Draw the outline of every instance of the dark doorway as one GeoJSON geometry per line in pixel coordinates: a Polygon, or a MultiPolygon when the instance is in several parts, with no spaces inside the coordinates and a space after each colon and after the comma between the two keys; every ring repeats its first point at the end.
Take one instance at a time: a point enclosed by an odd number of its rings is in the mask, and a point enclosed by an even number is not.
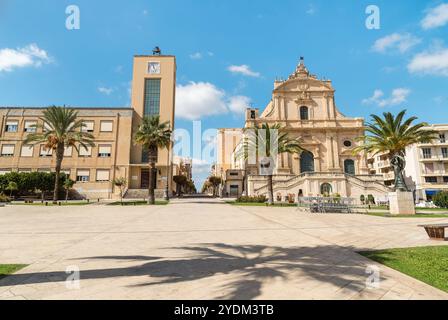
{"type": "MultiPolygon", "coordinates": [[[[142,168],[141,171],[141,189],[145,189],[149,188],[149,169],[147,168],[142,168]]],[[[158,172],[156,168],[153,172],[153,177],[152,175],[153,180],[152,183],[155,190],[157,187],[157,176],[158,172]]]]}
{"type": "Polygon", "coordinates": [[[145,189],[149,188],[149,169],[141,169],[141,189],[145,189]]]}
{"type": "Polygon", "coordinates": [[[344,169],[345,173],[352,175],[355,175],[355,164],[354,160],[348,159],[344,161],[344,169]]]}

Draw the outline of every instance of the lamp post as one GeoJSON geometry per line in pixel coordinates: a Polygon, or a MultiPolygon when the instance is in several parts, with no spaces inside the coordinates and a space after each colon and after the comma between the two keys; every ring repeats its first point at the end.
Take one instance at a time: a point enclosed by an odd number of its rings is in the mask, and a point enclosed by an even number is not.
{"type": "Polygon", "coordinates": [[[164,200],[168,201],[170,199],[169,196],[169,186],[170,168],[171,163],[170,154],[171,156],[170,150],[172,146],[172,145],[171,141],[168,149],[167,152],[167,163],[166,178],[164,194],[164,200]]]}

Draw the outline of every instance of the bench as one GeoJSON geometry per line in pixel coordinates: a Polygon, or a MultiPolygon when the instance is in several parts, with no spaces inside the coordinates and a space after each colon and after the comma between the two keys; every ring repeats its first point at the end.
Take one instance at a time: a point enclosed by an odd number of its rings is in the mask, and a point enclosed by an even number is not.
{"type": "Polygon", "coordinates": [[[445,228],[448,228],[448,224],[429,224],[425,225],[419,225],[419,227],[424,227],[430,239],[444,241],[445,239],[445,228]]]}

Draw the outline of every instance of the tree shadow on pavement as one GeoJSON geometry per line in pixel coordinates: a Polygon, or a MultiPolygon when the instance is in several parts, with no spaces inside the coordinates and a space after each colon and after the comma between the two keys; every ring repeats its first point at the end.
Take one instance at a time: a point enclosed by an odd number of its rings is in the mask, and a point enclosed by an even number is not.
{"type": "MultiPolygon", "coordinates": [[[[87,279],[101,279],[121,277],[148,277],[139,279],[140,283],[132,285],[137,287],[181,283],[210,278],[210,286],[214,286],[213,277],[231,275],[223,286],[219,288],[223,295],[215,298],[232,299],[254,299],[261,295],[263,283],[275,279],[297,281],[301,279],[313,279],[319,283],[332,284],[341,288],[358,292],[365,288],[366,268],[369,260],[360,256],[353,252],[353,248],[328,245],[313,247],[287,247],[256,245],[232,245],[221,243],[210,243],[185,247],[169,248],[177,251],[182,250],[188,257],[172,258],[137,256],[109,256],[80,258],[75,260],[82,260],[91,259],[132,262],[139,263],[133,266],[103,269],[81,270],[80,275],[81,281],[87,279]]],[[[55,282],[64,282],[68,275],[63,271],[12,274],[0,282],[0,287],[55,282]]]]}

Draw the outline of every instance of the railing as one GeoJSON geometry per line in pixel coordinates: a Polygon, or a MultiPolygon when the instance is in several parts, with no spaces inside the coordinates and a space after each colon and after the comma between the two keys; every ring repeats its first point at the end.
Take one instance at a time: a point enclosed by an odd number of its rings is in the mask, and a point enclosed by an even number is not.
{"type": "Polygon", "coordinates": [[[355,200],[354,198],[332,197],[300,197],[298,204],[299,208],[305,208],[305,210],[311,213],[352,213],[353,211],[355,200]]]}

